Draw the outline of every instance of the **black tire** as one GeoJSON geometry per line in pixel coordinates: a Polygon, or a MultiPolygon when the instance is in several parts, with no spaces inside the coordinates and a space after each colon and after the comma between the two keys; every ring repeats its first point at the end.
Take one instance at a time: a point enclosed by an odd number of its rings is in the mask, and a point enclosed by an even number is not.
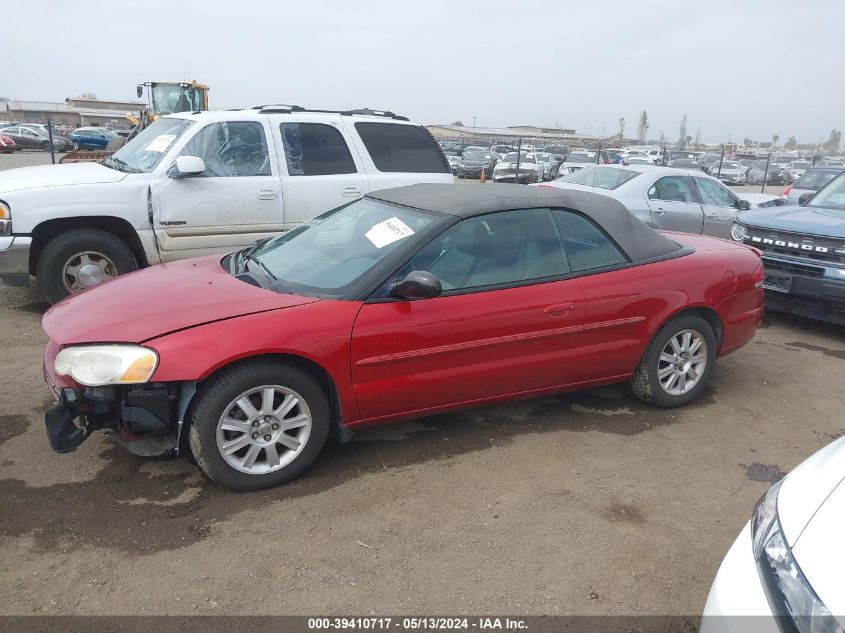
{"type": "Polygon", "coordinates": [[[43,141],[40,145],[41,149],[45,151],[49,151],[50,149],[50,145],[48,141],[43,141]]]}
{"type": "Polygon", "coordinates": [[[189,415],[189,443],[194,457],[201,468],[210,479],[232,489],[245,491],[263,489],[279,485],[297,477],[312,464],[322,450],[330,431],[330,409],[327,397],[323,389],[314,377],[297,367],[269,360],[254,360],[225,369],[215,376],[205,388],[200,391],[189,415]],[[277,385],[289,388],[302,396],[311,413],[311,432],[300,453],[288,464],[277,470],[261,474],[251,474],[239,471],[226,462],[217,446],[217,425],[226,408],[235,398],[253,388],[266,385],[277,385]]]}
{"type": "Polygon", "coordinates": [[[101,253],[111,260],[118,276],[138,269],[138,264],[131,250],[125,242],[104,230],[86,228],[70,230],[57,236],[47,243],[40,255],[36,269],[36,275],[42,294],[49,303],[53,304],[70,295],[70,290],[65,286],[63,278],[63,268],[68,259],[77,253],[88,251],[101,253]]]}
{"type": "Polygon", "coordinates": [[[630,384],[634,394],[644,401],[661,408],[673,408],[683,406],[695,400],[706,386],[715,359],[717,342],[712,327],[704,318],[695,314],[679,315],[667,323],[655,334],[645,351],[641,361],[630,384]],[[658,381],[658,368],[661,354],[671,338],[686,330],[692,330],[701,334],[707,346],[706,363],[698,382],[686,393],[679,395],[669,394],[658,381]]]}

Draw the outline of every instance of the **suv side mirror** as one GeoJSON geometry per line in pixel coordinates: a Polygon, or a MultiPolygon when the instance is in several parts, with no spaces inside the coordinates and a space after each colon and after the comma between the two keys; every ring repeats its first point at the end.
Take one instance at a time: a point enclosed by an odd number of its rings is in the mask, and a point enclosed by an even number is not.
{"type": "Polygon", "coordinates": [[[442,284],[438,277],[426,271],[411,271],[393,290],[391,294],[395,298],[407,299],[430,298],[439,296],[442,292],[442,284]]]}
{"type": "Polygon", "coordinates": [[[750,204],[748,200],[743,199],[739,199],[738,204],[738,210],[740,211],[749,210],[750,208],[750,204]]]}
{"type": "Polygon", "coordinates": [[[800,198],[799,196],[798,204],[802,206],[806,204],[813,196],[815,192],[807,192],[802,194],[801,194],[800,198]]]}
{"type": "Polygon", "coordinates": [[[206,167],[203,159],[195,156],[178,156],[174,165],[168,171],[169,178],[180,178],[199,175],[205,171],[206,167]]]}

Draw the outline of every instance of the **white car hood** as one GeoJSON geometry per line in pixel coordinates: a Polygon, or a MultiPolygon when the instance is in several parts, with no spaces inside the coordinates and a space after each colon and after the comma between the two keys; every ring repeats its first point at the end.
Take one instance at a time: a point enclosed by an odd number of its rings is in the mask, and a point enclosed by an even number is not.
{"type": "MultiPolygon", "coordinates": [[[[784,480],[778,495],[778,513],[782,529],[788,543],[793,547],[804,542],[806,529],[817,512],[845,477],[845,435],[820,450],[793,469],[784,480]]],[[[828,557],[835,548],[843,549],[841,539],[839,543],[829,542],[821,546],[826,546],[828,557]]],[[[845,515],[840,514],[840,522],[845,522],[845,515]]]]}
{"type": "Polygon", "coordinates": [[[114,170],[93,162],[73,163],[62,165],[51,165],[28,167],[0,171],[0,193],[29,189],[80,184],[91,184],[115,182],[123,180],[128,174],[114,170]]]}
{"type": "Polygon", "coordinates": [[[840,482],[816,512],[792,549],[793,556],[816,593],[821,600],[834,615],[845,616],[845,592],[843,588],[842,570],[845,565],[845,488],[845,482],[840,482]]]}

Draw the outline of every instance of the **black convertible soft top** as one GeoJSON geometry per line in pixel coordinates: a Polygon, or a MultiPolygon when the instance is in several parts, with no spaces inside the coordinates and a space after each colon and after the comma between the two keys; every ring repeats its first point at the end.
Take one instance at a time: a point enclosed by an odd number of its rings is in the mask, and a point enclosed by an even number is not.
{"type": "Polygon", "coordinates": [[[465,218],[501,211],[538,208],[564,208],[579,212],[590,218],[603,228],[625,252],[632,262],[654,259],[676,252],[683,247],[662,235],[643,223],[632,214],[617,200],[595,193],[511,184],[494,184],[483,186],[452,184],[418,184],[409,186],[375,191],[367,194],[368,198],[418,209],[465,218]]]}

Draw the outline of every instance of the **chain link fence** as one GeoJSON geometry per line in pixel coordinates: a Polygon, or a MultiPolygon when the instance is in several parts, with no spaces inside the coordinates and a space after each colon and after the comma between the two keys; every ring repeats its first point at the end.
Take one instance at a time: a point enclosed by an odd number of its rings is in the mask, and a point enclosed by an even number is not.
{"type": "Polygon", "coordinates": [[[129,120],[100,125],[73,126],[53,123],[49,120],[45,123],[22,121],[0,121],[0,171],[21,167],[99,160],[109,152],[115,151],[124,144],[133,127],[129,120]]]}

